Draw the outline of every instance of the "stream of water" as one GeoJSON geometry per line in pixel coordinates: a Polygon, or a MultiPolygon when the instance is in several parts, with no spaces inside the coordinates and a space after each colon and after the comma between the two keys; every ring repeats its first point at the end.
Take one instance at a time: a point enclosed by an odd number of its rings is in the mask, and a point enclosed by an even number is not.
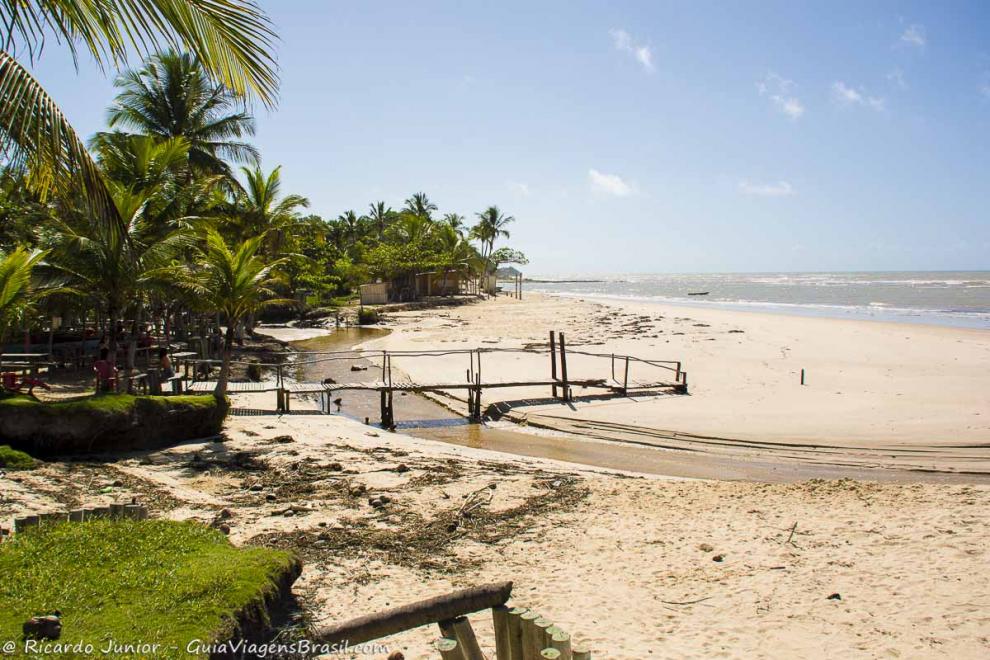
{"type": "MultiPolygon", "coordinates": [[[[692,452],[681,452],[601,440],[537,429],[524,429],[508,422],[469,423],[465,402],[462,415],[424,396],[412,393],[395,395],[394,406],[397,429],[408,435],[464,446],[520,455],[558,460],[616,470],[680,477],[775,482],[786,482],[817,478],[854,478],[890,481],[967,481],[952,474],[920,474],[897,471],[764,460],[752,460],[692,452]]],[[[299,365],[297,377],[301,381],[320,381],[331,377],[337,382],[358,382],[380,380],[380,367],[367,360],[341,360],[299,365]]],[[[387,334],[388,330],[358,327],[336,329],[331,334],[291,343],[299,351],[344,351],[387,334]]],[[[339,394],[339,407],[331,403],[330,411],[377,425],[380,413],[379,394],[372,391],[344,391],[339,394]]]]}

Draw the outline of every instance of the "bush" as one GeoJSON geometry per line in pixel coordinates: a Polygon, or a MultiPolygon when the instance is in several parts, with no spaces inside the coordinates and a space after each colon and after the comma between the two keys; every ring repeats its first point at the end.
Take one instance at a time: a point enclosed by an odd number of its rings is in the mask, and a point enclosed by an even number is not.
{"type": "Polygon", "coordinates": [[[32,469],[35,465],[35,460],[29,455],[21,451],[13,449],[8,445],[0,445],[0,468],[4,468],[12,470],[27,469],[32,469]]]}
{"type": "Polygon", "coordinates": [[[379,315],[376,309],[364,307],[360,307],[358,311],[358,325],[364,325],[375,324],[379,323],[379,315]]]}

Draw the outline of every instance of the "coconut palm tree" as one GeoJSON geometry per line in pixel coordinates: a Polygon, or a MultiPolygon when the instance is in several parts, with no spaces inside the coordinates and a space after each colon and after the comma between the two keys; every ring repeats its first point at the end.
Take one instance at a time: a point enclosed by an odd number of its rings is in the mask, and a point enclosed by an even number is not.
{"type": "Polygon", "coordinates": [[[412,214],[420,217],[426,220],[432,220],[432,213],[438,210],[437,206],[431,202],[426,194],[422,192],[414,193],[410,198],[405,200],[405,210],[412,214]]]}
{"type": "Polygon", "coordinates": [[[255,147],[238,139],[255,134],[254,118],[242,108],[237,109],[242,100],[225,86],[210,79],[199,60],[189,53],[178,53],[171,50],[147,59],[142,69],[126,71],[116,79],[115,86],[121,90],[107,114],[110,128],[122,127],[163,140],[181,138],[189,144],[189,162],[194,172],[226,176],[233,181],[233,173],[226,161],[245,162],[257,166],[260,156],[255,147]]]}
{"type": "Polygon", "coordinates": [[[281,197],[280,165],[266,175],[260,167],[241,169],[246,179],[244,190],[235,200],[233,221],[242,238],[261,236],[265,237],[265,246],[269,255],[279,254],[288,234],[299,218],[298,209],[309,206],[309,201],[303,196],[292,194],[281,197]]]}
{"type": "Polygon", "coordinates": [[[464,222],[465,220],[464,216],[456,213],[446,213],[443,218],[443,223],[452,228],[459,236],[463,236],[466,226],[464,222]]]}
{"type": "Polygon", "coordinates": [[[212,229],[207,229],[200,267],[192,286],[205,307],[224,316],[227,326],[224,341],[222,362],[215,393],[218,398],[226,396],[235,329],[238,323],[269,305],[282,304],[288,301],[276,300],[271,286],[273,279],[273,270],[282,263],[282,259],[267,263],[258,255],[265,236],[259,235],[244,241],[235,249],[230,248],[220,234],[212,229]]]}
{"type": "Polygon", "coordinates": [[[496,241],[500,238],[507,238],[511,235],[505,226],[515,221],[515,217],[503,215],[497,206],[492,206],[477,214],[478,222],[471,230],[471,235],[481,243],[481,254],[484,264],[483,277],[487,277],[491,269],[491,257],[496,241]]]}
{"type": "Polygon", "coordinates": [[[0,356],[11,331],[21,325],[42,293],[36,286],[33,271],[46,255],[44,251],[18,247],[6,254],[0,254],[0,356]]]}
{"type": "Polygon", "coordinates": [[[395,219],[395,212],[389,207],[387,207],[384,201],[379,201],[369,205],[370,212],[368,217],[373,226],[377,231],[379,241],[383,240],[385,232],[388,227],[395,219]]]}
{"type": "Polygon", "coordinates": [[[269,108],[274,106],[278,84],[277,66],[272,52],[275,38],[269,19],[252,0],[100,0],[0,0],[0,22],[4,27],[4,37],[0,49],[0,157],[30,173],[28,184],[43,197],[80,190],[96,215],[121,231],[124,225],[96,164],[55,101],[17,58],[36,62],[53,39],[67,46],[74,59],[84,50],[101,66],[116,66],[126,63],[129,57],[150,55],[173,47],[194,53],[210,78],[240,95],[256,95],[269,108]]]}
{"type": "Polygon", "coordinates": [[[64,276],[73,289],[88,293],[106,312],[109,324],[109,346],[112,354],[118,347],[117,323],[132,305],[139,305],[150,290],[174,286],[178,271],[172,259],[194,243],[193,237],[187,230],[179,229],[164,233],[145,218],[145,212],[155,196],[147,191],[133,191],[111,180],[109,184],[120,218],[125,219],[125,232],[120,232],[90,216],[72,221],[59,221],[58,234],[50,261],[51,268],[64,276]]]}

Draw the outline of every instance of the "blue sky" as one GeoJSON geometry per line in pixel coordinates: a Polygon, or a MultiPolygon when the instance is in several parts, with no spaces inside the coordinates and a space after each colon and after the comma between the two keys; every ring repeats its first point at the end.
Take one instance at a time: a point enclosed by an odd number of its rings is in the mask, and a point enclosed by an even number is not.
{"type": "MultiPolygon", "coordinates": [[[[329,217],[382,198],[396,208],[413,192],[424,190],[445,211],[472,214],[493,203],[517,218],[509,243],[527,253],[533,274],[803,270],[990,269],[990,5],[984,3],[796,2],[350,2],[288,0],[261,2],[277,24],[282,82],[279,107],[271,113],[258,106],[258,143],[267,169],[281,163],[287,189],[310,197],[313,211],[329,217]]],[[[49,45],[35,71],[81,133],[99,131],[114,91],[110,79],[83,58],[77,73],[65,51],[49,45]]]]}

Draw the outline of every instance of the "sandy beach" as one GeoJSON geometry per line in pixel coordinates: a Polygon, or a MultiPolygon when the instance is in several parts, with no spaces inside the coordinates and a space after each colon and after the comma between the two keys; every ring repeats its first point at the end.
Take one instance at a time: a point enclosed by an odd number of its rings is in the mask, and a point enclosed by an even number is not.
{"type": "MultiPolygon", "coordinates": [[[[933,326],[812,318],[643,303],[583,300],[528,294],[522,302],[509,298],[425,314],[414,311],[389,315],[391,334],[365,346],[395,350],[450,347],[515,348],[546,343],[550,328],[566,333],[569,348],[592,352],[627,354],[648,359],[681,361],[689,376],[690,396],[659,396],[584,400],[579,389],[572,406],[551,400],[546,390],[488,390],[482,399],[517,421],[613,440],[635,440],[650,444],[740,456],[755,456],[844,465],[885,466],[915,470],[986,473],[989,464],[985,449],[990,431],[990,332],[933,326]],[[800,370],[805,369],[806,385],[800,385],[800,370]]],[[[548,378],[549,366],[546,356],[508,355],[484,360],[486,379],[548,378]]],[[[419,382],[438,382],[462,372],[468,360],[458,356],[445,360],[395,359],[393,363],[419,382]]],[[[609,360],[570,357],[572,377],[609,377],[609,360]]],[[[647,380],[656,375],[634,363],[630,377],[647,380]]]]}
{"type": "MultiPolygon", "coordinates": [[[[306,414],[312,403],[298,401],[295,415],[235,415],[228,419],[222,441],[191,442],[160,451],[50,463],[34,471],[6,475],[0,516],[136,497],[159,516],[228,526],[232,542],[293,548],[306,562],[295,592],[312,628],[467,586],[504,579],[514,581],[513,603],[536,609],[592,648],[595,658],[698,657],[986,657],[990,649],[990,574],[985,570],[990,532],[990,487],[974,474],[972,484],[901,483],[824,479],[769,484],[649,476],[459,446],[382,430],[342,416],[306,414]],[[456,516],[467,496],[491,492],[491,500],[469,519],[456,516]],[[378,509],[368,499],[384,494],[391,501],[378,509]]],[[[388,315],[386,325],[394,331],[371,345],[404,348],[444,345],[518,346],[541,340],[550,326],[566,332],[572,345],[682,360],[692,377],[691,395],[653,397],[516,406],[509,412],[587,431],[591,424],[634,427],[688,432],[687,442],[700,443],[701,433],[746,439],[745,449],[710,448],[720,461],[757,455],[768,461],[796,461],[809,444],[841,449],[813,460],[877,471],[916,461],[915,449],[940,472],[982,467],[986,449],[988,339],[984,333],[925,327],[843,322],[531,297],[388,315]],[[793,382],[801,365],[812,375],[804,389],[793,382]]],[[[384,640],[408,658],[434,658],[432,625],[384,640]]],[[[486,612],[470,617],[487,655],[494,653],[493,627],[486,612]]],[[[272,408],[271,394],[237,394],[233,405],[244,410],[272,408]]],[[[507,367],[485,366],[516,375],[541,368],[525,356],[507,367]]],[[[400,367],[415,378],[439,377],[409,363],[400,367]]],[[[272,328],[271,334],[294,340],[310,334],[272,328]]]]}

